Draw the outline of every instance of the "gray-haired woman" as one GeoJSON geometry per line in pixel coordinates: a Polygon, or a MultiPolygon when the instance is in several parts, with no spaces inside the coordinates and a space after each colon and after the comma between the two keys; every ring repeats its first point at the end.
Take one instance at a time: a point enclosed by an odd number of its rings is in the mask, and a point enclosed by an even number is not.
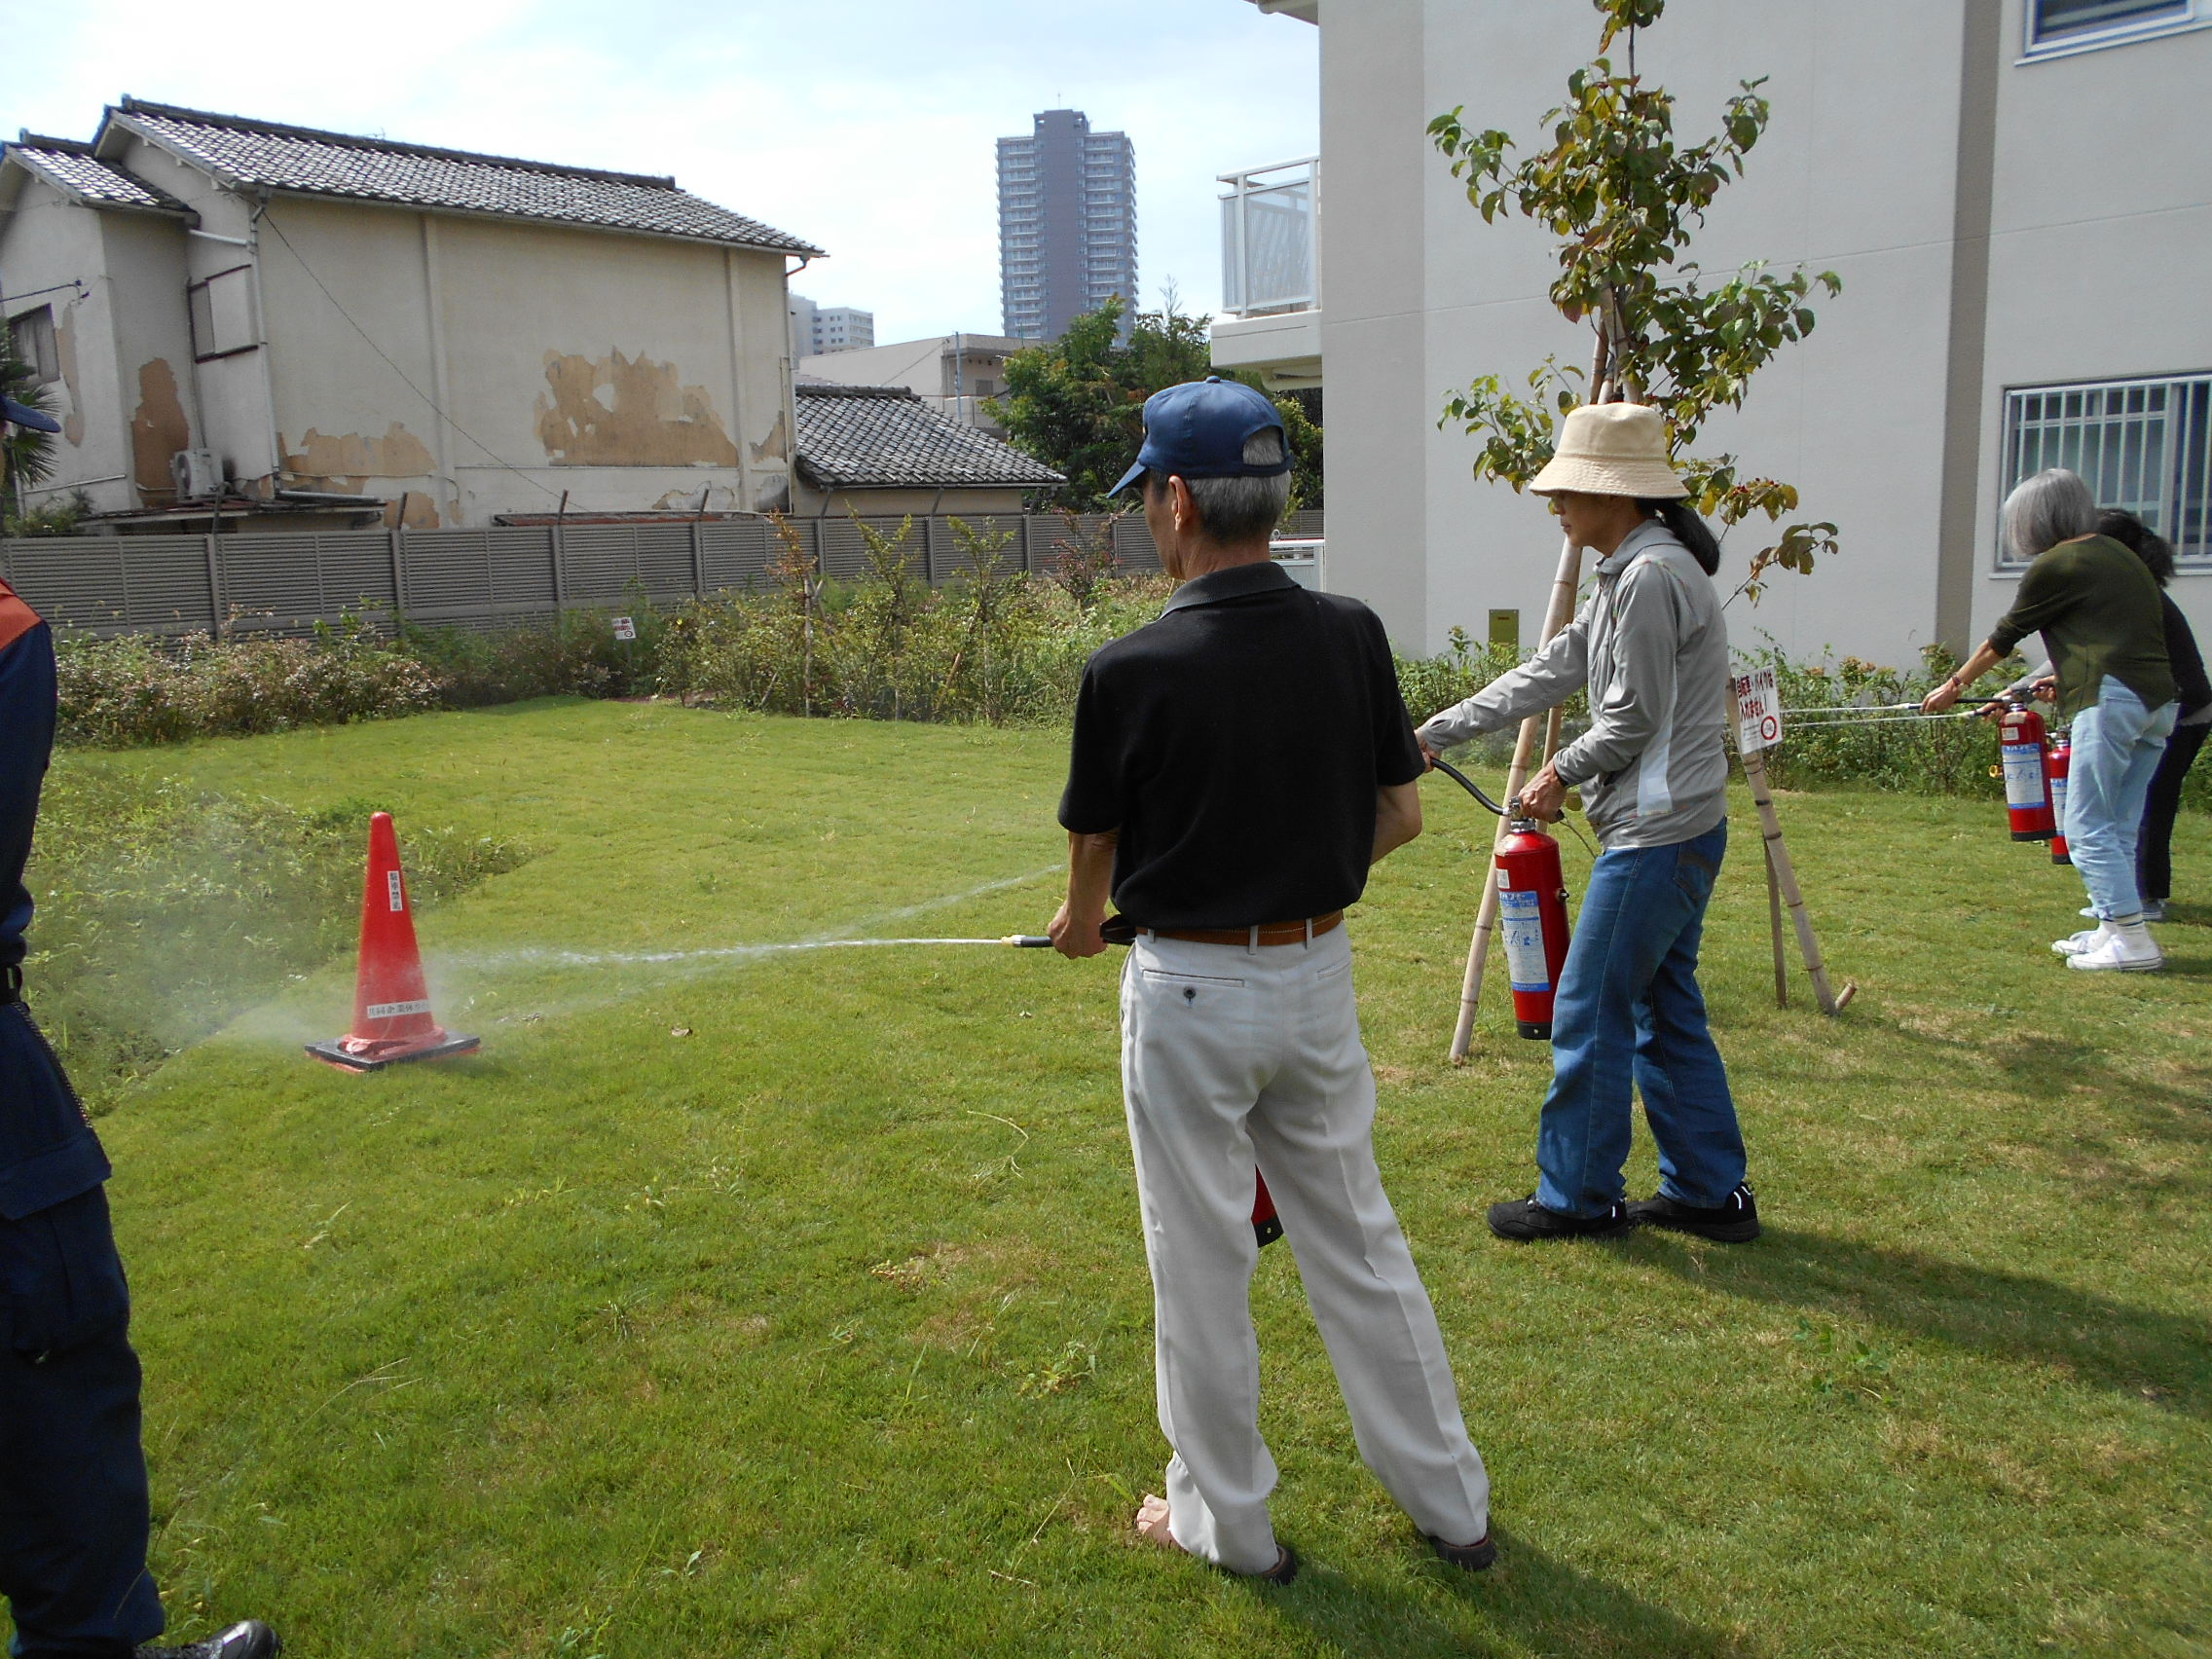
{"type": "Polygon", "coordinates": [[[1924,699],[1926,712],[1944,710],[2031,632],[2040,630],[2056,672],[2058,711],[2073,719],[2073,747],[2064,832],[2099,925],[2052,944],[2075,970],[2145,972],[2163,967],[2164,957],[2145,926],[2136,871],[2137,837],[2148,790],[2176,719],[2176,686],[2168,659],[2160,590],[2142,559],[2120,542],[2097,533],[2098,509],[2085,482],[2070,470],[2049,469],[2021,482],[2004,503],[2005,534],[2015,552],[2029,561],[2013,606],[1969,661],[1924,699]]]}

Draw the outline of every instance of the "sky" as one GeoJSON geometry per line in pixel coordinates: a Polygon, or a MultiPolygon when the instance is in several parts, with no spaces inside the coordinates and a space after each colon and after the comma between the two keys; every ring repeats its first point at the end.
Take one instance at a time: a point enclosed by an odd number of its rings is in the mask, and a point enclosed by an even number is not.
{"type": "Polygon", "coordinates": [[[821,304],[872,310],[879,342],[1000,328],[994,138],[1028,132],[1033,112],[1060,106],[1087,110],[1093,130],[1126,130],[1136,149],[1142,307],[1155,310],[1172,282],[1186,312],[1210,313],[1220,304],[1219,172],[1311,155],[1318,145],[1317,28],[1236,0],[386,0],[370,26],[359,8],[230,2],[203,10],[183,40],[173,0],[7,0],[9,57],[44,73],[9,77],[0,129],[90,138],[104,105],[129,95],[276,121],[574,165],[673,175],[683,188],[828,249],[792,286],[821,304]]]}

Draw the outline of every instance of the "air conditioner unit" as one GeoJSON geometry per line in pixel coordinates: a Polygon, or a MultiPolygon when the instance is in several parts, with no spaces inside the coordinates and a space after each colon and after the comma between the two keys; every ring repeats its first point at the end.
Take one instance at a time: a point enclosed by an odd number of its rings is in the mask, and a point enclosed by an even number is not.
{"type": "Polygon", "coordinates": [[[219,496],[224,490],[223,475],[212,451],[204,449],[189,449],[172,454],[170,470],[176,496],[179,500],[203,500],[219,496]]]}

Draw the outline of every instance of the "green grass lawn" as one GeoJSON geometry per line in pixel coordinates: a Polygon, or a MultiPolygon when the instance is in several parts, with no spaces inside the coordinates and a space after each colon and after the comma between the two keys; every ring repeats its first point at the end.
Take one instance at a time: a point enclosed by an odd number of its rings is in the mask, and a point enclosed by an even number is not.
{"type": "Polygon", "coordinates": [[[1366,1029],[1383,1084],[1379,1148],[1493,1477],[1502,1566],[1478,1579],[1440,1567],[1361,1466],[1287,1248],[1267,1250],[1255,1286],[1280,1529],[1309,1564],[1289,1590],[1254,1589],[1133,1542],[1126,1520],[1166,1456],[1153,1415],[1149,1289],[1119,1101],[1114,956],[929,948],[651,959],[836,934],[996,934],[1043,928],[1056,891],[1059,734],[764,719],[645,706],[551,704],[61,761],[66,768],[159,772],[309,808],[373,796],[410,822],[516,838],[535,856],[423,920],[444,1021],[486,1038],[480,1059],[356,1078],[310,1063],[297,1044],[344,1027],[351,964],[335,964],[167,1064],[102,1122],[145,1360],[160,1571],[178,1632],[267,1615],[301,1659],[408,1655],[2177,1655],[2212,1652],[2212,833],[2189,821],[2165,976],[2069,975],[2046,942],[2073,928],[2080,883],[2003,834],[2002,807],[1869,793],[1787,796],[1783,807],[1833,971],[1862,988],[1843,1018],[1773,1007],[1763,891],[1746,808],[1707,938],[1707,984],[1747,1124],[1767,1237],[1746,1248],[1657,1235],[1529,1250],[1490,1241],[1483,1206],[1527,1192],[1547,1058],[1492,1002],[1467,1068],[1443,1063],[1488,825],[1447,783],[1427,786],[1431,833],[1381,868],[1354,922],[1366,1029]]]}

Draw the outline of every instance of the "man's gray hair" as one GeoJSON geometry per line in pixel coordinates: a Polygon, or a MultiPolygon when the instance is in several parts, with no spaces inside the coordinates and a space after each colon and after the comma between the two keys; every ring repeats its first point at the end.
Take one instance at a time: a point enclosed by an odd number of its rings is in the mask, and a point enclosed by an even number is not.
{"type": "Polygon", "coordinates": [[[2076,472],[2062,468],[2048,468],[2022,481],[2009,495],[2002,509],[2005,538],[2017,557],[2031,561],[2058,543],[2097,533],[2098,508],[2088,486],[2076,472]]]}
{"type": "MultiPolygon", "coordinates": [[[[1186,479],[1201,523],[1207,535],[1219,542],[1232,545],[1270,535],[1284,515],[1290,496],[1291,476],[1286,472],[1271,476],[1215,477],[1186,479]]],[[[1241,459],[1248,464],[1279,464],[1286,456],[1283,430],[1270,426],[1255,433],[1245,441],[1241,459]]],[[[1155,468],[1148,472],[1143,487],[1147,492],[1165,485],[1167,475],[1155,468]]]]}

